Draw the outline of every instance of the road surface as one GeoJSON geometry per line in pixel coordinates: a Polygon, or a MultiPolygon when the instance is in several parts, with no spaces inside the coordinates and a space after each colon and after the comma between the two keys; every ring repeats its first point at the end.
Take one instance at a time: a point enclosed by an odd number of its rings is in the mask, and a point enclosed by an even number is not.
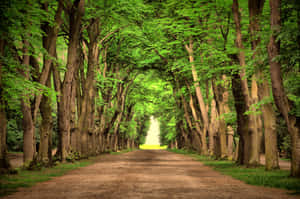
{"type": "Polygon", "coordinates": [[[224,199],[267,199],[276,198],[280,199],[299,198],[299,196],[288,195],[286,190],[253,186],[223,175],[202,164],[201,162],[195,161],[190,157],[161,150],[147,150],[145,151],[135,151],[123,154],[115,155],[106,155],[100,156],[95,163],[89,166],[71,171],[63,176],[54,178],[49,181],[37,184],[36,186],[29,188],[21,188],[17,193],[5,197],[5,198],[24,199],[37,199],[35,198],[48,199],[58,198],[83,199],[93,198],[102,199],[151,199],[149,198],[160,199],[184,198],[191,199],[195,198],[204,199],[213,199],[217,198],[224,199]]]}

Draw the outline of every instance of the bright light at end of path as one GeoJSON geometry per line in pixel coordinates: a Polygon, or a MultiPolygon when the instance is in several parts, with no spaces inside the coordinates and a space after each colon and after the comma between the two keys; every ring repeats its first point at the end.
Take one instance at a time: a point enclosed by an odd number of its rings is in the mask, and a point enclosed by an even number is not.
{"type": "Polygon", "coordinates": [[[145,144],[140,146],[141,149],[164,149],[167,147],[165,146],[160,146],[160,131],[159,124],[158,120],[151,116],[150,119],[150,125],[149,129],[147,133],[146,140],[145,144]]]}

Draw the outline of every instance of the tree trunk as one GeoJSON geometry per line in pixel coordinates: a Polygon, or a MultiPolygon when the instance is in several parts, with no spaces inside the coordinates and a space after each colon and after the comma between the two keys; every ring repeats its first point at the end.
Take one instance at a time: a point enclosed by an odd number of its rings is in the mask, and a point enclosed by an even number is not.
{"type": "MultiPolygon", "coordinates": [[[[248,124],[240,128],[244,129],[240,132],[241,134],[241,138],[239,144],[243,147],[239,147],[240,153],[238,154],[246,157],[239,157],[239,163],[244,164],[248,166],[257,166],[259,163],[259,150],[258,143],[257,120],[253,114],[249,114],[249,116],[243,118],[243,116],[238,116],[238,118],[248,119],[250,121],[247,121],[248,124]]],[[[242,43],[241,20],[239,9],[238,0],[234,0],[232,8],[236,27],[236,36],[235,45],[239,50],[238,57],[239,63],[241,67],[240,76],[241,91],[243,96],[240,100],[245,100],[241,105],[245,106],[244,108],[237,110],[237,114],[245,114],[245,112],[249,110],[251,104],[251,100],[249,92],[247,80],[245,70],[245,55],[243,51],[244,47],[242,43]],[[244,112],[238,112],[244,109],[244,112]]],[[[253,92],[256,90],[253,88],[253,92]]],[[[237,81],[234,82],[237,83],[237,81]]]]}
{"type": "MultiPolygon", "coordinates": [[[[67,66],[66,65],[67,70],[65,74],[63,84],[62,82],[61,97],[58,108],[59,116],[59,120],[58,124],[60,144],[60,157],[62,161],[65,161],[68,154],[69,142],[68,138],[70,129],[70,110],[71,86],[74,78],[74,74],[79,65],[77,62],[78,52],[77,48],[79,48],[78,44],[79,42],[81,27],[81,19],[84,13],[84,0],[78,0],[80,1],[75,1],[70,13],[70,31],[69,38],[70,38],[68,47],[67,66]]],[[[84,141],[86,140],[81,140],[84,141]]]]}
{"type": "MultiPolygon", "coordinates": [[[[278,160],[277,137],[275,129],[275,125],[276,117],[271,103],[267,103],[262,105],[262,111],[264,130],[265,140],[264,138],[265,144],[265,152],[266,160],[265,164],[266,170],[270,170],[279,168],[278,160]]],[[[265,0],[249,0],[248,3],[249,7],[250,19],[250,34],[251,38],[252,50],[254,51],[253,56],[253,60],[257,54],[256,49],[260,42],[259,32],[260,30],[260,23],[259,18],[262,12],[265,0]]],[[[260,101],[266,98],[270,98],[269,85],[266,79],[263,74],[263,69],[260,68],[256,73],[252,81],[256,78],[257,79],[261,79],[264,81],[259,84],[251,87],[256,88],[258,87],[258,96],[260,101]]],[[[261,118],[258,118],[258,122],[257,124],[261,128],[257,130],[262,130],[261,126],[262,126],[261,118]]],[[[256,98],[255,102],[259,101],[256,98]]],[[[254,95],[252,91],[252,98],[254,95]]],[[[261,140],[261,138],[258,139],[261,140]]]]}
{"type": "MultiPolygon", "coordinates": [[[[260,163],[260,146],[261,140],[262,134],[261,136],[262,128],[262,124],[260,115],[250,114],[249,116],[250,122],[249,129],[251,133],[250,132],[251,144],[251,150],[250,155],[249,166],[258,166],[260,163]]],[[[258,103],[258,89],[256,79],[256,75],[253,75],[251,85],[251,104],[255,104],[258,103]]],[[[252,110],[255,111],[256,111],[254,107],[252,110]]]]}
{"type": "Polygon", "coordinates": [[[226,76],[224,75],[222,75],[223,85],[220,85],[216,86],[213,80],[212,82],[212,86],[214,93],[214,95],[218,111],[219,118],[218,123],[219,124],[218,133],[216,136],[218,135],[219,136],[220,152],[220,157],[217,156],[217,158],[225,159],[228,155],[227,152],[228,152],[226,140],[227,140],[226,131],[227,130],[226,123],[224,118],[224,114],[231,112],[228,106],[228,92],[226,89],[226,76]]]}
{"type": "MultiPolygon", "coordinates": [[[[196,141],[200,144],[199,147],[201,150],[200,152],[203,154],[206,154],[207,148],[206,138],[206,134],[201,131],[200,122],[200,118],[198,118],[198,117],[195,106],[194,107],[193,97],[189,90],[189,93],[190,98],[189,105],[192,113],[193,119],[194,117],[194,122],[196,130],[197,133],[200,138],[201,141],[199,142],[200,141],[196,141]]],[[[190,87],[188,83],[186,81],[186,84],[188,88],[190,91],[190,87]]]]}
{"type": "Polygon", "coordinates": [[[214,145],[217,143],[214,143],[214,137],[215,137],[217,132],[219,128],[219,121],[217,120],[218,116],[218,114],[216,108],[216,103],[214,97],[211,101],[211,109],[210,122],[209,129],[210,127],[209,136],[209,152],[211,156],[216,154],[214,150],[215,149],[214,145]]]}
{"type": "MultiPolygon", "coordinates": [[[[184,116],[188,125],[189,129],[190,129],[189,131],[194,139],[192,139],[190,143],[189,140],[188,142],[186,141],[186,143],[189,144],[188,147],[193,146],[194,150],[199,151],[197,152],[201,153],[201,141],[200,141],[198,136],[200,137],[199,132],[195,133],[195,130],[193,126],[192,122],[190,118],[190,115],[188,111],[188,106],[186,101],[182,93],[181,96],[181,100],[183,105],[184,111],[184,116]],[[195,134],[199,134],[198,135],[197,137],[195,134]]],[[[186,140],[188,140],[188,137],[184,132],[183,135],[185,139],[186,140]]],[[[196,129],[196,131],[198,130],[200,129],[196,129]]]]}
{"type": "Polygon", "coordinates": [[[243,165],[247,165],[248,162],[250,158],[249,155],[249,142],[246,141],[249,140],[248,131],[249,120],[247,115],[244,114],[247,109],[245,108],[247,107],[245,101],[244,96],[242,90],[241,80],[239,75],[237,74],[233,74],[232,77],[232,91],[234,98],[234,103],[237,114],[237,132],[240,137],[239,139],[238,152],[237,163],[243,165]]]}
{"type": "MultiPolygon", "coordinates": [[[[95,69],[97,68],[98,64],[99,55],[98,40],[100,28],[99,19],[91,19],[91,23],[87,29],[89,38],[88,49],[88,68],[86,78],[83,84],[83,96],[81,108],[81,112],[79,118],[79,130],[81,134],[81,156],[88,156],[89,152],[88,132],[93,133],[89,136],[94,137],[92,134],[94,133],[93,129],[94,119],[94,109],[95,87],[95,69]]],[[[90,150],[94,150],[93,146],[90,150]]]]}
{"type": "Polygon", "coordinates": [[[78,112],[79,111],[77,107],[78,107],[76,103],[76,97],[78,101],[79,100],[78,97],[80,98],[81,96],[77,94],[78,88],[78,72],[77,70],[75,77],[74,81],[73,79],[71,94],[71,101],[70,108],[71,106],[70,113],[70,142],[71,150],[73,153],[76,152],[80,153],[80,133],[78,128],[78,124],[77,115],[79,115],[78,112]]]}
{"type": "MultiPolygon", "coordinates": [[[[266,156],[266,169],[268,170],[275,169],[279,167],[278,162],[277,139],[275,128],[275,119],[276,121],[275,113],[270,102],[262,106],[262,115],[264,119],[265,138],[266,156]]],[[[249,4],[250,22],[250,31],[251,41],[253,53],[253,59],[257,55],[256,49],[260,42],[259,32],[260,30],[260,23],[259,18],[262,12],[265,0],[257,0],[253,1],[249,0],[248,6],[249,4]]],[[[260,68],[254,76],[254,78],[263,79],[263,83],[258,84],[258,96],[260,100],[270,97],[268,81],[263,77],[263,70],[260,68]]],[[[261,118],[258,118],[257,126],[261,128],[257,130],[262,130],[262,125],[261,118]]],[[[263,63],[258,63],[261,64],[263,63]]]]}
{"type": "Polygon", "coordinates": [[[233,141],[234,131],[231,126],[227,126],[227,147],[228,153],[227,151],[228,157],[229,160],[233,160],[233,141]]]}
{"type": "MultiPolygon", "coordinates": [[[[5,101],[3,97],[4,93],[3,94],[2,77],[2,68],[3,66],[0,59],[0,174],[5,173],[11,168],[7,155],[6,135],[7,127],[7,121],[5,107],[5,101]]],[[[1,38],[0,41],[0,56],[3,56],[5,43],[1,38]]]]}
{"type": "MultiPolygon", "coordinates": [[[[40,129],[40,141],[38,155],[38,161],[43,165],[47,165],[51,164],[52,156],[50,157],[48,155],[49,147],[51,151],[51,149],[52,128],[53,128],[52,123],[52,117],[51,98],[49,97],[44,95],[40,104],[40,110],[42,118],[42,123],[40,129]]],[[[51,86],[51,75],[49,72],[49,76],[48,79],[46,83],[46,86],[50,88],[51,86]]]]}
{"type": "MultiPolygon", "coordinates": [[[[39,77],[39,83],[43,85],[46,85],[47,79],[48,79],[52,63],[52,61],[56,54],[56,42],[60,28],[61,25],[63,21],[61,15],[62,15],[63,7],[63,2],[60,0],[58,2],[58,7],[56,11],[55,18],[55,23],[51,26],[47,21],[46,23],[42,25],[42,29],[45,33],[46,36],[43,37],[43,46],[46,50],[48,54],[45,54],[43,58],[45,60],[43,61],[44,65],[42,71],[39,77]]],[[[36,97],[34,106],[33,115],[33,119],[35,122],[37,115],[40,105],[42,99],[42,95],[38,94],[36,97]]],[[[48,5],[49,4],[45,3],[43,4],[43,8],[47,13],[48,11],[48,5]]]]}
{"type": "MultiPolygon", "coordinates": [[[[24,166],[29,166],[29,165],[33,160],[35,153],[35,152],[34,132],[35,132],[34,124],[32,116],[30,100],[29,96],[26,95],[22,97],[21,102],[21,108],[23,116],[23,156],[24,166]]],[[[29,44],[26,40],[24,43],[24,47],[23,54],[24,52],[23,59],[23,65],[26,67],[24,71],[22,71],[23,76],[27,81],[29,78],[29,70],[30,58],[28,54],[28,50],[29,44]]]]}
{"type": "Polygon", "coordinates": [[[280,47],[280,41],[275,39],[277,35],[280,31],[280,10],[281,0],[270,0],[271,15],[270,22],[273,33],[270,38],[268,46],[268,50],[270,69],[271,78],[273,95],[276,105],[278,109],[283,116],[286,122],[288,129],[290,135],[292,140],[292,152],[291,171],[291,175],[295,177],[300,177],[300,123],[300,118],[290,113],[293,107],[289,102],[284,90],[283,83],[281,75],[281,64],[274,59],[279,55],[280,47]]]}
{"type": "MultiPolygon", "coordinates": [[[[191,64],[191,67],[194,84],[197,98],[201,112],[202,118],[204,124],[203,129],[203,137],[206,137],[206,134],[209,129],[209,124],[208,115],[203,97],[201,91],[198,78],[197,72],[194,64],[193,47],[193,43],[192,38],[190,38],[189,43],[189,45],[186,44],[185,47],[189,55],[189,60],[191,64]]],[[[208,154],[207,147],[206,138],[204,143],[201,144],[205,146],[202,146],[203,151],[201,152],[204,154],[208,154]]]]}
{"type": "MultiPolygon", "coordinates": [[[[262,112],[264,120],[264,131],[265,151],[265,166],[266,170],[270,170],[279,169],[278,152],[277,144],[276,123],[276,118],[274,110],[271,103],[267,103],[262,106],[262,112]]],[[[262,100],[267,97],[269,98],[270,96],[269,86],[267,80],[263,80],[263,82],[261,86],[260,91],[262,94],[260,94],[260,99],[262,100]]]]}

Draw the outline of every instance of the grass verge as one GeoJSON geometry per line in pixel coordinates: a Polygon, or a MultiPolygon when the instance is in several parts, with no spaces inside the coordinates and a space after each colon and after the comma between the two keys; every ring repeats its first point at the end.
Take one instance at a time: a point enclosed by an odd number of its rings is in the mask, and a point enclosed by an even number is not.
{"type": "Polygon", "coordinates": [[[291,159],[289,158],[281,158],[279,159],[287,162],[291,162],[291,159]]]}
{"type": "Polygon", "coordinates": [[[292,194],[300,194],[300,179],[289,177],[290,174],[289,171],[283,170],[265,171],[264,165],[256,168],[247,168],[243,166],[239,166],[232,161],[224,160],[215,160],[210,157],[196,154],[195,152],[175,149],[168,149],[169,151],[181,154],[187,155],[194,158],[196,160],[201,161],[204,165],[212,167],[215,170],[223,174],[231,176],[236,179],[243,181],[248,184],[261,186],[278,188],[285,189],[292,191],[292,194]]]}

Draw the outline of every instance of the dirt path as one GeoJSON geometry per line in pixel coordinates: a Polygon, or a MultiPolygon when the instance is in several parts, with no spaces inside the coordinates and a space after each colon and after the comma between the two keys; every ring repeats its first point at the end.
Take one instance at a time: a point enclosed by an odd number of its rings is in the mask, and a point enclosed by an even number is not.
{"type": "Polygon", "coordinates": [[[183,198],[192,199],[190,198],[212,199],[216,198],[225,199],[241,198],[246,199],[260,198],[263,199],[278,198],[282,199],[289,198],[298,198],[291,195],[287,195],[285,190],[273,189],[247,185],[230,177],[222,175],[205,166],[189,157],[165,151],[154,151],[136,151],[119,155],[108,155],[100,156],[96,163],[92,165],[72,171],[63,176],[55,178],[47,182],[40,183],[34,187],[28,188],[23,188],[13,195],[8,196],[5,198],[24,199],[31,199],[40,198],[44,199],[63,198],[82,198],[117,199],[121,198],[128,199],[142,199],[155,198],[160,199],[183,198]]]}
{"type": "MultiPolygon", "coordinates": [[[[9,153],[8,156],[10,163],[13,168],[21,167],[23,163],[23,153],[9,153]]],[[[280,169],[286,170],[290,170],[291,164],[289,161],[280,160],[279,158],[279,161],[280,169]]],[[[266,155],[262,154],[260,156],[260,163],[263,165],[265,165],[265,156],[266,155]]],[[[56,149],[53,149],[52,152],[53,156],[56,152],[56,149]]]]}

